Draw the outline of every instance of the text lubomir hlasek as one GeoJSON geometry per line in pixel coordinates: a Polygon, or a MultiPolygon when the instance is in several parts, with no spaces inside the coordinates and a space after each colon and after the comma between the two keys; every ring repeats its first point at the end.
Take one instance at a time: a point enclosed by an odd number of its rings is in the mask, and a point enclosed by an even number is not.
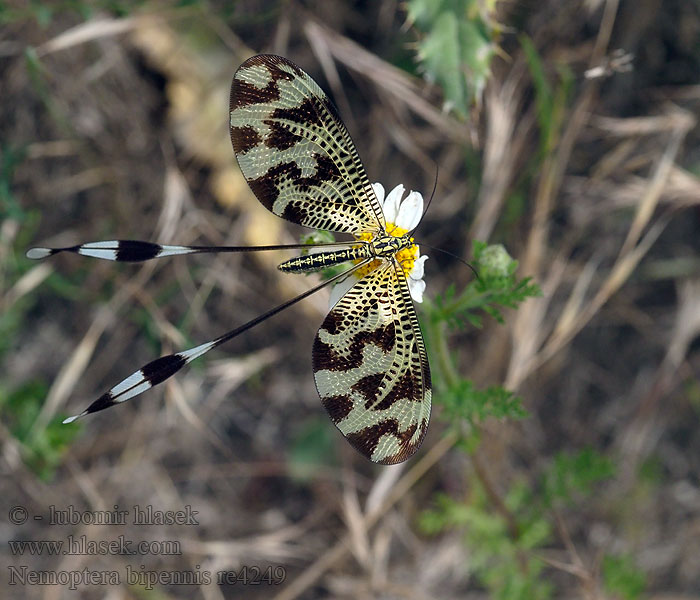
{"type": "Polygon", "coordinates": [[[60,509],[52,504],[49,508],[49,521],[51,525],[139,525],[200,525],[196,517],[199,511],[192,509],[191,505],[186,505],[180,510],[164,510],[154,509],[152,505],[141,506],[136,504],[130,509],[120,509],[118,505],[114,505],[113,510],[84,510],[76,509],[73,505],[69,505],[64,509],[60,509]]]}

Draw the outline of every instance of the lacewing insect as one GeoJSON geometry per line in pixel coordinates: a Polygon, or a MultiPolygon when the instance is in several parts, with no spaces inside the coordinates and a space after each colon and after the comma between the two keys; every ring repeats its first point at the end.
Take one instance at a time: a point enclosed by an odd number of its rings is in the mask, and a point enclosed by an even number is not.
{"type": "MultiPolygon", "coordinates": [[[[318,394],[333,423],[356,449],[372,461],[383,464],[396,464],[413,456],[425,437],[431,410],[431,388],[429,364],[411,295],[422,297],[423,260],[408,230],[394,223],[403,189],[390,193],[382,207],[383,189],[371,185],[352,141],[332,102],[309,75],[289,60],[275,55],[256,55],[243,63],[234,75],[230,100],[230,131],[233,148],[242,173],[259,201],[277,216],[307,227],[352,235],[353,240],[321,244],[324,249],[286,261],[278,266],[283,272],[304,273],[350,262],[350,268],[242,325],[201,345],[156,359],[127,377],[65,423],[126,401],[168,379],[188,363],[328,285],[354,283],[327,314],[314,339],[312,354],[313,371],[318,394]]],[[[217,252],[244,252],[309,247],[303,244],[249,247],[180,246],[121,240],[88,243],[66,248],[31,248],[26,257],[39,260],[63,251],[114,261],[136,262],[176,255],[217,252]]]]}

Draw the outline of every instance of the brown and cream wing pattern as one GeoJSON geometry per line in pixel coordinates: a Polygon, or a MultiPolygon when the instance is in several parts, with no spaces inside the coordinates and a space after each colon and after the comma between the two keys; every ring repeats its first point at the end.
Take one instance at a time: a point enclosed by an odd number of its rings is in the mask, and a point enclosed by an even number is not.
{"type": "Polygon", "coordinates": [[[422,336],[405,277],[397,261],[393,259],[385,262],[354,285],[338,302],[327,315],[315,338],[312,355],[315,383],[323,404],[333,422],[354,447],[373,461],[384,464],[394,464],[406,460],[418,449],[426,433],[431,409],[431,387],[429,366],[422,336]]]}
{"type": "Polygon", "coordinates": [[[230,127],[231,139],[238,163],[252,190],[263,205],[277,215],[291,221],[311,228],[350,233],[374,233],[385,229],[385,221],[381,208],[348,132],[329,98],[306,72],[287,59],[272,55],[257,55],[244,62],[233,77],[230,101],[230,127]]]}

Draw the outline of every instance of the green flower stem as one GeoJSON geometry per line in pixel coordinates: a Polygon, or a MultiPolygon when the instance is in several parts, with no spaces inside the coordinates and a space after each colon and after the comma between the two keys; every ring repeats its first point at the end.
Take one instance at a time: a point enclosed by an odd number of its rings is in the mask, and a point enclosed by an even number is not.
{"type": "Polygon", "coordinates": [[[518,539],[520,535],[520,528],[515,517],[490,481],[486,468],[483,466],[477,454],[472,456],[472,462],[475,473],[481,484],[485,492],[492,502],[494,508],[501,516],[505,522],[510,536],[514,541],[518,539]]]}
{"type": "Polygon", "coordinates": [[[438,377],[432,378],[444,387],[449,387],[458,383],[459,377],[454,362],[451,358],[447,343],[447,333],[446,322],[439,313],[443,313],[431,302],[426,299],[425,306],[425,312],[428,318],[423,321],[425,332],[425,336],[431,346],[432,354],[437,357],[437,362],[434,367],[438,373],[438,377]]]}
{"type": "MultiPolygon", "coordinates": [[[[461,297],[443,307],[439,312],[441,319],[433,318],[427,319],[426,336],[431,342],[433,353],[437,358],[438,381],[442,381],[449,388],[459,384],[460,378],[449,350],[447,342],[447,330],[446,315],[454,314],[466,308],[474,308],[484,305],[491,293],[477,293],[470,285],[461,297]]],[[[490,481],[486,471],[477,455],[473,454],[471,458],[475,474],[495,509],[505,521],[509,535],[514,541],[518,539],[520,534],[519,527],[514,514],[509,510],[504,501],[490,481]]],[[[432,317],[437,317],[435,306],[431,304],[426,304],[426,312],[432,317]]],[[[518,555],[519,566],[523,570],[523,557],[518,555]]],[[[479,429],[478,425],[472,424],[474,428],[479,429]]]]}
{"type": "Polygon", "coordinates": [[[488,290],[482,292],[476,290],[474,285],[469,285],[465,290],[463,294],[451,301],[444,303],[439,310],[440,317],[447,320],[455,315],[472,310],[477,310],[487,305],[498,295],[496,291],[488,290]]]}
{"type": "Polygon", "coordinates": [[[459,376],[455,367],[455,364],[451,357],[447,343],[447,331],[445,323],[436,324],[433,340],[438,359],[438,364],[442,375],[441,379],[445,382],[448,387],[458,384],[459,376]]]}
{"type": "Polygon", "coordinates": [[[447,319],[458,313],[472,309],[476,309],[486,304],[490,295],[489,293],[479,293],[474,290],[472,286],[468,286],[463,294],[459,297],[451,301],[444,304],[441,310],[442,316],[447,319]]]}

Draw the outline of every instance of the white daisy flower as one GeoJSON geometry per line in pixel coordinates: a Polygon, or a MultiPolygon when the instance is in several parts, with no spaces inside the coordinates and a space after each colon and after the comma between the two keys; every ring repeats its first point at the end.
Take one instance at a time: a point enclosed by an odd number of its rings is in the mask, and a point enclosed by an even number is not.
{"type": "MultiPolygon", "coordinates": [[[[384,186],[375,182],[372,186],[383,211],[386,223],[387,234],[397,237],[401,237],[416,227],[421,219],[423,211],[423,198],[419,192],[411,191],[404,199],[405,187],[400,183],[386,196],[384,186]]],[[[405,272],[412,299],[421,304],[426,286],[424,279],[424,264],[428,256],[420,255],[419,246],[415,244],[408,248],[399,252],[397,256],[405,272]]],[[[330,296],[330,307],[334,306],[347,291],[362,277],[366,274],[363,267],[332,288],[330,296]]]]}

